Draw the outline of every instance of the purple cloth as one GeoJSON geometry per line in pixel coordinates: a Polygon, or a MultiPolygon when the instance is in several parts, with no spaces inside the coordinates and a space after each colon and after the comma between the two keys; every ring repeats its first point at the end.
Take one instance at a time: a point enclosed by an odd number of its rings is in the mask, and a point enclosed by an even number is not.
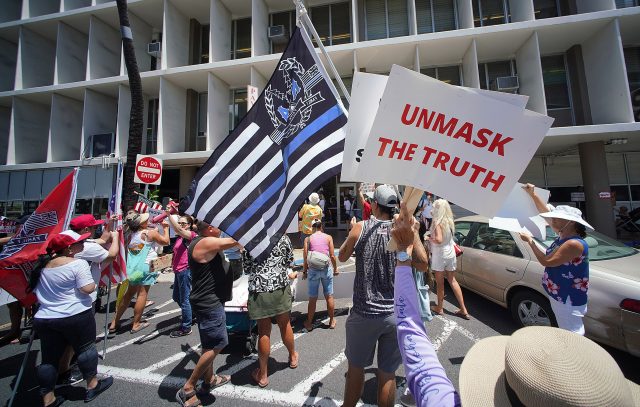
{"type": "Polygon", "coordinates": [[[411,266],[396,266],[395,271],[395,311],[397,327],[397,336],[409,388],[414,396],[418,406],[461,406],[459,396],[438,359],[434,348],[427,335],[426,328],[421,319],[416,288],[413,278],[411,266]]]}

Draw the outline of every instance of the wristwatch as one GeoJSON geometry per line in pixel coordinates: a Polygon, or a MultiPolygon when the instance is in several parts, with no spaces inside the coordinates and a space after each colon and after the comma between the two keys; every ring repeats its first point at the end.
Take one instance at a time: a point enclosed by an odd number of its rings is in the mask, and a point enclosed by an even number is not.
{"type": "Polygon", "coordinates": [[[412,259],[410,255],[405,251],[399,251],[397,252],[396,253],[396,259],[401,262],[404,262],[409,261],[412,259]]]}

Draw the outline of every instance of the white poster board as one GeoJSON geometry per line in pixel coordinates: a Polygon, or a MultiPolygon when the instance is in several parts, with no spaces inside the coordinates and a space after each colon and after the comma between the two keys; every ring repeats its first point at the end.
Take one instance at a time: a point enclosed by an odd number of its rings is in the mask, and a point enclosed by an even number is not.
{"type": "MultiPolygon", "coordinates": [[[[504,202],[501,208],[489,222],[490,227],[516,232],[522,232],[529,233],[538,238],[544,240],[546,237],[546,229],[547,223],[539,214],[533,200],[523,188],[523,184],[517,182],[504,202]]],[[[541,198],[544,203],[548,202],[550,191],[536,187],[535,190],[537,196],[541,198]]]]}
{"type": "Polygon", "coordinates": [[[355,175],[359,180],[412,186],[429,191],[474,212],[488,216],[495,215],[525,169],[553,122],[552,118],[480,94],[456,87],[394,64],[363,153],[355,175]]]}
{"type": "Polygon", "coordinates": [[[0,288],[0,306],[11,303],[17,301],[17,299],[13,297],[13,296],[6,291],[0,288]]]}
{"type": "MultiPolygon", "coordinates": [[[[356,72],[353,78],[351,92],[351,101],[349,109],[349,117],[346,129],[345,144],[341,177],[341,182],[356,182],[363,181],[356,176],[359,164],[377,111],[387,83],[388,77],[384,75],[356,72]]],[[[468,92],[489,97],[512,105],[524,109],[529,98],[525,95],[514,94],[462,87],[457,87],[468,92]]]]}

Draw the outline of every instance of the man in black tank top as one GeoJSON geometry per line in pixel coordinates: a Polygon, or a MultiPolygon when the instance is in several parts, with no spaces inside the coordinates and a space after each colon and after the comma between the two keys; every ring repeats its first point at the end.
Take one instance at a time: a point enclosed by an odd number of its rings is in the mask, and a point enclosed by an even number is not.
{"type": "Polygon", "coordinates": [[[192,288],[190,296],[191,307],[197,319],[202,347],[202,353],[190,377],[182,388],[176,393],[176,400],[182,404],[199,405],[199,401],[196,395],[195,387],[199,379],[203,378],[202,390],[207,392],[230,381],[230,376],[218,376],[213,373],[213,362],[216,356],[228,343],[224,303],[230,299],[233,280],[233,276],[227,273],[223,264],[223,250],[231,248],[239,244],[231,238],[220,238],[221,230],[202,221],[197,224],[199,236],[193,239],[188,249],[188,261],[192,276],[192,288]]]}

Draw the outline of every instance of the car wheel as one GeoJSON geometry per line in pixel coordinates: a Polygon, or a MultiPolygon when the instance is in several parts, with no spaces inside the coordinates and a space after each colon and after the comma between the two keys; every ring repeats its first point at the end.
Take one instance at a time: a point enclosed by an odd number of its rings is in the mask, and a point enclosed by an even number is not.
{"type": "Polygon", "coordinates": [[[548,300],[541,295],[537,293],[529,291],[520,291],[514,295],[510,303],[510,309],[514,320],[522,327],[531,326],[557,326],[556,321],[548,300]]]}

